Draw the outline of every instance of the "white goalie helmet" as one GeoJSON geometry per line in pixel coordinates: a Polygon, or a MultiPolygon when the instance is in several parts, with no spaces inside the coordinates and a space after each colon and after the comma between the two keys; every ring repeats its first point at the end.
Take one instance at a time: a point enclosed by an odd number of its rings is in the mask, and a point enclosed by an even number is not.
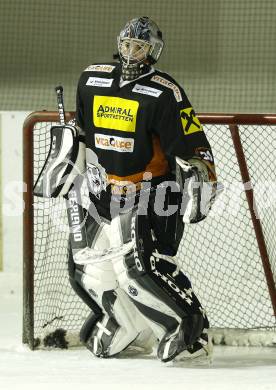
{"type": "Polygon", "coordinates": [[[157,62],[162,52],[164,44],[162,37],[162,33],[156,23],[147,17],[141,17],[130,20],[121,31],[118,37],[118,50],[120,59],[124,66],[129,68],[136,67],[140,64],[153,64],[157,62]]]}

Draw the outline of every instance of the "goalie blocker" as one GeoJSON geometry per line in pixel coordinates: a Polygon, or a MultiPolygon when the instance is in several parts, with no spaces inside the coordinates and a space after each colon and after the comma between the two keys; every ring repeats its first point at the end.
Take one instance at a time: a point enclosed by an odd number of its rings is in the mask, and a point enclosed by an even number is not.
{"type": "Polygon", "coordinates": [[[51,140],[50,149],[45,163],[39,175],[34,187],[34,195],[48,198],[66,195],[74,180],[78,175],[84,172],[85,168],[85,145],[82,138],[78,133],[78,130],[76,126],[66,125],[58,125],[51,127],[51,140]]]}

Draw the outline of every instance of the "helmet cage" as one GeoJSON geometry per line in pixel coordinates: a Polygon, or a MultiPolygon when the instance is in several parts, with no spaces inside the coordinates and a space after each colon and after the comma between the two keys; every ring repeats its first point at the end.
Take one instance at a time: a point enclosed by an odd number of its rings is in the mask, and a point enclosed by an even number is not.
{"type": "Polygon", "coordinates": [[[128,66],[132,65],[136,65],[145,62],[148,56],[152,50],[152,46],[150,43],[140,39],[130,38],[127,37],[123,38],[118,38],[118,48],[120,56],[124,64],[128,66]]]}

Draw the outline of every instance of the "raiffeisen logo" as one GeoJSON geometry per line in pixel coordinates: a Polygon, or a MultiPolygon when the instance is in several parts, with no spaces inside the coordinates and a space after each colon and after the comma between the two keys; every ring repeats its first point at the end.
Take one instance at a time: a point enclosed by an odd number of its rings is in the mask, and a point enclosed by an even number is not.
{"type": "Polygon", "coordinates": [[[93,121],[95,126],[98,127],[130,132],[135,132],[136,128],[136,120],[139,104],[137,101],[120,98],[116,97],[104,96],[95,96],[93,103],[93,121]]]}

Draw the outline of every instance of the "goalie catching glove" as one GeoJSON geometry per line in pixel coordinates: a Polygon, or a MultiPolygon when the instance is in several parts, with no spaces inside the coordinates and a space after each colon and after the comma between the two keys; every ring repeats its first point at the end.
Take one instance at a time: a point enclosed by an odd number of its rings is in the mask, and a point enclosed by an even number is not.
{"type": "Polygon", "coordinates": [[[176,156],[176,164],[179,172],[178,177],[178,181],[183,192],[181,214],[183,214],[183,223],[195,223],[204,219],[208,214],[215,200],[217,191],[217,181],[210,181],[209,176],[209,170],[206,164],[199,159],[196,158],[185,161],[176,156]]]}
{"type": "Polygon", "coordinates": [[[66,195],[74,180],[78,175],[84,172],[85,168],[85,145],[82,141],[77,127],[70,125],[57,125],[51,127],[51,144],[47,159],[40,174],[39,175],[34,187],[34,195],[48,198],[66,195]]]}

